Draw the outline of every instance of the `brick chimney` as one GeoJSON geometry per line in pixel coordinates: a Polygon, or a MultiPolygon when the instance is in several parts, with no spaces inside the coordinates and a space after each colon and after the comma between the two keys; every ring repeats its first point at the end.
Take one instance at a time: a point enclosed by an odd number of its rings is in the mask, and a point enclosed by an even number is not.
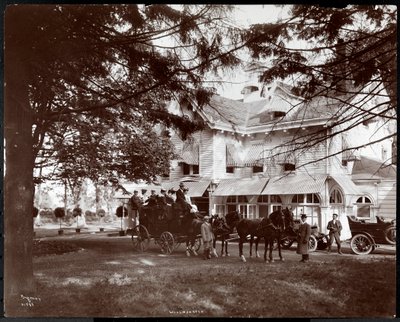
{"type": "Polygon", "coordinates": [[[350,88],[350,84],[349,75],[346,75],[348,72],[347,64],[348,66],[348,48],[344,43],[343,39],[338,39],[336,47],[336,52],[337,56],[336,59],[337,63],[336,70],[336,76],[334,81],[336,89],[339,94],[345,94],[350,88]]]}

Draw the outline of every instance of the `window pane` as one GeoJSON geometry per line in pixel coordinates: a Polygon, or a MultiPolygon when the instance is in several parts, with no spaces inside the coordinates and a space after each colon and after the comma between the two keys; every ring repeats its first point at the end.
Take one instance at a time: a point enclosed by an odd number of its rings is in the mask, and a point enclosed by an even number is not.
{"type": "Polygon", "coordinates": [[[314,203],[318,203],[319,205],[320,201],[319,198],[317,194],[313,194],[314,198],[314,203]]]}
{"type": "Polygon", "coordinates": [[[356,202],[358,203],[362,203],[363,201],[362,202],[362,197],[358,198],[356,202]]]}
{"type": "Polygon", "coordinates": [[[238,202],[243,203],[247,203],[248,201],[247,202],[247,197],[242,195],[243,196],[238,196],[238,202]]]}
{"type": "Polygon", "coordinates": [[[279,195],[271,195],[271,203],[282,203],[281,199],[279,195]]]}
{"type": "Polygon", "coordinates": [[[234,167],[228,167],[230,166],[226,167],[226,173],[234,173],[234,167]]]}
{"type": "Polygon", "coordinates": [[[193,174],[199,174],[199,165],[193,165],[193,174]]]}
{"type": "Polygon", "coordinates": [[[292,203],[298,203],[298,195],[294,195],[292,199],[292,203]]]}
{"type": "Polygon", "coordinates": [[[357,217],[370,217],[370,206],[368,205],[358,205],[357,208],[357,217]]]}
{"type": "Polygon", "coordinates": [[[230,196],[228,197],[226,202],[229,203],[236,203],[236,196],[230,196]]]}
{"type": "Polygon", "coordinates": [[[183,163],[183,174],[186,175],[190,174],[190,165],[186,163],[183,163]]]}
{"type": "Polygon", "coordinates": [[[232,212],[236,211],[236,204],[228,204],[227,207],[227,212],[232,212]]]}
{"type": "Polygon", "coordinates": [[[365,203],[371,203],[371,200],[367,197],[365,197],[365,203]]]}
{"type": "Polygon", "coordinates": [[[253,173],[262,173],[263,171],[263,166],[253,166],[253,173]]]}
{"type": "Polygon", "coordinates": [[[313,203],[313,201],[312,194],[307,194],[306,197],[306,203],[313,203]]]}

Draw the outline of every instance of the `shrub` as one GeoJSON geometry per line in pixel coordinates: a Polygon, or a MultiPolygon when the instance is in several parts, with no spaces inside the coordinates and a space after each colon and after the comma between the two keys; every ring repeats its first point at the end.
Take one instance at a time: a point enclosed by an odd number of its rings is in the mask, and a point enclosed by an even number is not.
{"type": "Polygon", "coordinates": [[[65,216],[65,211],[63,207],[57,207],[56,209],[55,207],[54,214],[56,218],[61,218],[65,216]]]}
{"type": "Polygon", "coordinates": [[[97,215],[100,217],[103,217],[107,214],[106,213],[104,209],[100,209],[97,211],[97,215]]]}
{"type": "Polygon", "coordinates": [[[55,223],[57,222],[57,218],[56,218],[54,213],[52,209],[47,208],[39,211],[39,214],[41,219],[41,223],[44,224],[51,223],[55,223]]]}
{"type": "Polygon", "coordinates": [[[120,206],[116,209],[116,216],[120,218],[123,216],[123,212],[124,213],[124,217],[127,217],[128,215],[128,209],[126,207],[120,206]]]}
{"type": "Polygon", "coordinates": [[[113,216],[109,214],[106,214],[104,218],[104,222],[106,223],[110,223],[113,222],[113,216]]]}
{"type": "Polygon", "coordinates": [[[74,217],[81,216],[82,214],[82,209],[78,207],[74,208],[72,213],[74,217]]]}
{"type": "Polygon", "coordinates": [[[89,210],[86,210],[85,213],[86,222],[92,222],[97,221],[97,218],[96,213],[89,210]]]}

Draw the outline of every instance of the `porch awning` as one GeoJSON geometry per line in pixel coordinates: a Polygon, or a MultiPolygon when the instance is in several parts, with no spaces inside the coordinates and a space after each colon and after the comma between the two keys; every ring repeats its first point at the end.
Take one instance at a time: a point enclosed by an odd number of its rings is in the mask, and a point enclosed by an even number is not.
{"type": "Polygon", "coordinates": [[[297,174],[295,175],[279,176],[270,179],[267,185],[261,194],[264,195],[272,195],[279,194],[283,195],[288,194],[300,194],[317,193],[322,191],[325,182],[327,178],[327,175],[323,174],[311,176],[306,174],[297,174]]]}
{"type": "Polygon", "coordinates": [[[267,183],[269,178],[245,178],[241,179],[222,179],[217,188],[212,195],[216,196],[220,196],[241,195],[259,195],[267,183]]]}
{"type": "MultiPolygon", "coordinates": [[[[188,189],[189,187],[188,195],[191,197],[201,197],[209,186],[211,182],[211,180],[206,180],[202,179],[204,180],[194,181],[185,181],[183,182],[188,189]]],[[[172,181],[170,182],[165,182],[161,183],[161,187],[165,188],[164,189],[168,190],[172,188],[176,190],[180,189],[179,188],[179,184],[183,181],[172,181]]]]}
{"type": "Polygon", "coordinates": [[[351,179],[350,177],[339,175],[332,175],[331,178],[339,184],[343,190],[345,194],[350,195],[363,195],[363,194],[360,190],[354,183],[351,179]]]}

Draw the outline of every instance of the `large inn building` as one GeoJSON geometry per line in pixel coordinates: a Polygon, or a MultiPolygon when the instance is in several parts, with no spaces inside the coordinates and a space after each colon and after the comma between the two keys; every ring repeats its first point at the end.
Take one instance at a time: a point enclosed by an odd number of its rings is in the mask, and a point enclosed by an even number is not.
{"type": "MultiPolygon", "coordinates": [[[[321,232],[326,232],[326,226],[333,213],[338,213],[341,220],[347,223],[346,214],[373,221],[379,216],[396,218],[396,166],[392,162],[395,158],[395,144],[391,138],[366,146],[362,146],[394,132],[396,124],[389,124],[379,117],[366,120],[340,134],[340,127],[335,127],[339,133],[332,136],[331,124],[337,121],[338,116],[354,113],[338,104],[338,100],[319,97],[307,102],[291,93],[290,87],[280,81],[267,86],[250,83],[242,90],[243,99],[237,101],[214,94],[209,104],[199,109],[194,106],[181,106],[174,102],[169,105],[171,112],[193,118],[202,118],[206,123],[206,128],[193,134],[190,139],[182,141],[176,133],[171,134],[176,153],[180,157],[172,161],[169,176],[162,179],[161,186],[165,188],[177,187],[182,180],[189,188],[189,194],[201,212],[223,214],[238,209],[247,219],[265,216],[279,207],[291,206],[297,219],[301,213],[307,213],[309,223],[319,225],[321,232]],[[294,137],[303,137],[311,143],[299,148],[290,144],[294,137]],[[313,133],[322,139],[317,143],[309,138],[313,133]]],[[[367,104],[378,104],[372,100],[367,104]]]]}

